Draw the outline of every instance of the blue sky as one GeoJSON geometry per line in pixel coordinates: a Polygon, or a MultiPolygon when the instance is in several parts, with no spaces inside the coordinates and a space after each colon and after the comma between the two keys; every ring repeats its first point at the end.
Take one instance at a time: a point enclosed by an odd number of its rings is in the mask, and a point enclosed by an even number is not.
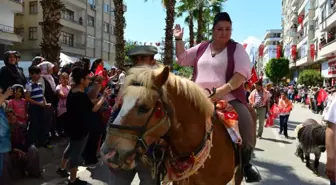
{"type": "MultiPolygon", "coordinates": [[[[232,38],[238,42],[242,42],[250,36],[256,37],[258,39],[262,40],[266,30],[269,29],[281,29],[281,0],[228,0],[223,7],[223,11],[227,11],[230,15],[233,22],[233,34],[232,38]]],[[[163,0],[149,0],[145,3],[144,0],[124,0],[127,7],[127,11],[125,14],[127,25],[124,39],[142,42],[158,42],[164,37],[165,19],[165,10],[161,2],[163,0]]],[[[188,32],[187,25],[184,24],[184,18],[178,18],[174,22],[183,25],[185,32],[184,37],[188,38],[188,32]]]]}

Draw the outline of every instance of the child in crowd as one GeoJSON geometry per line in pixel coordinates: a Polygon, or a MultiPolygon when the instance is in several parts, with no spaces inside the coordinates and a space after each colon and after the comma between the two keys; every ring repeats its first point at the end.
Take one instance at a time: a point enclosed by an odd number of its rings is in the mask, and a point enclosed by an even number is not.
{"type": "Polygon", "coordinates": [[[17,118],[17,122],[23,127],[26,128],[27,126],[27,121],[28,117],[27,110],[27,102],[24,97],[24,87],[21,85],[17,84],[12,86],[13,91],[14,95],[14,99],[10,99],[8,102],[8,108],[13,110],[17,118]]]}
{"type": "Polygon", "coordinates": [[[60,136],[64,136],[64,129],[66,118],[66,102],[68,94],[70,90],[69,81],[69,76],[66,72],[62,72],[60,76],[60,84],[56,88],[56,93],[59,99],[58,101],[57,110],[57,131],[60,136]]]}
{"type": "Polygon", "coordinates": [[[47,148],[53,147],[47,142],[48,132],[49,132],[48,127],[45,122],[44,113],[44,109],[51,106],[51,104],[46,102],[43,92],[42,85],[38,82],[40,78],[41,72],[40,68],[36,66],[32,66],[28,69],[31,81],[26,84],[26,99],[29,104],[28,108],[29,120],[30,122],[28,136],[28,144],[34,144],[37,146],[43,146],[47,148]]]}
{"type": "Polygon", "coordinates": [[[5,93],[1,87],[0,90],[0,184],[9,184],[10,178],[9,165],[10,167],[10,158],[9,153],[11,149],[10,134],[10,129],[8,123],[8,121],[5,114],[5,101],[11,96],[12,96],[13,92],[11,88],[8,88],[6,92],[5,93]]]}
{"type": "Polygon", "coordinates": [[[41,177],[42,175],[39,160],[39,156],[38,149],[33,145],[28,145],[26,141],[26,133],[21,127],[13,110],[7,108],[6,114],[11,131],[11,139],[12,151],[10,155],[12,164],[12,169],[11,173],[13,177],[18,177],[14,179],[16,179],[25,177],[27,173],[30,177],[41,177]]]}

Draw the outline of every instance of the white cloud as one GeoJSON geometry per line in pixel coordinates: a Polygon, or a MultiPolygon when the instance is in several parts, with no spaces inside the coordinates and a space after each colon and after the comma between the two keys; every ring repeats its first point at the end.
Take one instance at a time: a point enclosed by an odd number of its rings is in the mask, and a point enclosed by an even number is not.
{"type": "Polygon", "coordinates": [[[252,65],[253,65],[256,59],[257,53],[258,55],[258,50],[259,46],[262,42],[261,40],[255,37],[251,36],[248,37],[248,38],[244,40],[245,41],[241,43],[243,44],[247,44],[246,49],[246,51],[250,57],[250,58],[252,65]]]}

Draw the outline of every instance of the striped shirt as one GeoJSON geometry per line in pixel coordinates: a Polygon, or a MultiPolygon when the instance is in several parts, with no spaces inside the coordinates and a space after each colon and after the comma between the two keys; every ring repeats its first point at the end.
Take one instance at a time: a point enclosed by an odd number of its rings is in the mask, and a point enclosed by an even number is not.
{"type": "Polygon", "coordinates": [[[37,102],[42,103],[44,101],[44,97],[42,84],[38,83],[30,82],[26,84],[26,88],[25,86],[27,92],[30,92],[30,95],[31,99],[37,102]]]}
{"type": "Polygon", "coordinates": [[[255,106],[256,108],[260,108],[264,106],[263,103],[263,91],[255,93],[255,106]]]}

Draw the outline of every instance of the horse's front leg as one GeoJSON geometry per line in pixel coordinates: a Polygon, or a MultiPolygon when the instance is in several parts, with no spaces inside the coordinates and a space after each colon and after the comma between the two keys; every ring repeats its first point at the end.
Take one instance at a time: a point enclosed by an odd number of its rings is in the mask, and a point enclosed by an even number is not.
{"type": "Polygon", "coordinates": [[[305,151],[305,153],[306,167],[309,168],[310,168],[310,157],[309,153],[306,153],[305,151]]]}
{"type": "Polygon", "coordinates": [[[318,169],[319,165],[319,161],[321,156],[321,152],[319,151],[318,151],[314,153],[315,157],[314,164],[314,168],[313,172],[317,175],[319,175],[318,169]]]}

